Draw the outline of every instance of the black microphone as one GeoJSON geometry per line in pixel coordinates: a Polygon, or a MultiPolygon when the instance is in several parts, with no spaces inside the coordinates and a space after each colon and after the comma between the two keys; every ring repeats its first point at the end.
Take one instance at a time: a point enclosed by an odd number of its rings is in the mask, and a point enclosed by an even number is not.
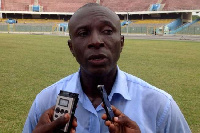
{"type": "Polygon", "coordinates": [[[101,95],[102,100],[104,105],[104,108],[106,112],[107,116],[107,120],[112,121],[113,121],[114,115],[113,110],[112,110],[110,102],[109,102],[107,94],[104,88],[104,85],[98,85],[97,88],[99,91],[101,95]]]}

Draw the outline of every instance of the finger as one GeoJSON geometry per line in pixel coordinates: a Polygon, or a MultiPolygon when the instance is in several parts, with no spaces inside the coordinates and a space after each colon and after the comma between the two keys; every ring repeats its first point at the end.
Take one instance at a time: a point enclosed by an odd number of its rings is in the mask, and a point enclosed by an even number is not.
{"type": "Polygon", "coordinates": [[[75,129],[71,129],[70,133],[76,133],[76,130],[75,129]]]}
{"type": "MultiPolygon", "coordinates": [[[[114,124],[110,121],[105,121],[105,125],[108,126],[109,130],[110,133],[115,133],[116,132],[116,128],[115,124],[114,124]]],[[[105,116],[107,115],[105,114],[104,114],[105,116]]],[[[105,118],[106,120],[106,117],[105,118]]]]}
{"type": "MultiPolygon", "coordinates": [[[[107,120],[107,115],[104,113],[102,116],[103,121],[104,120],[107,120]]],[[[102,102],[101,106],[104,108],[104,104],[102,102]]]]}
{"type": "Polygon", "coordinates": [[[103,114],[102,117],[103,120],[107,120],[107,115],[105,114],[103,114]]]}
{"type": "Polygon", "coordinates": [[[75,133],[76,132],[76,128],[72,127],[70,131],[70,133],[75,133]]]}
{"type": "Polygon", "coordinates": [[[116,131],[116,126],[112,123],[110,123],[109,127],[108,125],[109,129],[109,133],[115,133],[116,131]]]}
{"type": "Polygon", "coordinates": [[[116,126],[110,121],[105,121],[105,125],[108,126],[109,132],[110,133],[115,133],[116,129],[116,126]]]}
{"type": "Polygon", "coordinates": [[[136,122],[132,121],[131,119],[126,116],[123,116],[119,117],[114,117],[114,122],[118,123],[120,125],[131,128],[132,129],[138,130],[139,128],[139,127],[136,122]]]}
{"type": "Polygon", "coordinates": [[[112,123],[110,122],[112,121],[105,121],[105,125],[109,127],[112,123]]]}
{"type": "Polygon", "coordinates": [[[120,110],[115,107],[116,106],[111,105],[113,112],[115,115],[116,116],[118,117],[124,115],[120,110]]]}
{"type": "MultiPolygon", "coordinates": [[[[120,111],[120,110],[115,107],[116,106],[111,105],[111,107],[113,111],[113,114],[114,112],[115,116],[119,116],[124,114],[120,111]]],[[[102,102],[102,107],[104,107],[105,106],[102,102]]]]}
{"type": "Polygon", "coordinates": [[[63,127],[69,120],[70,118],[70,116],[67,112],[66,114],[57,119],[49,124],[49,129],[50,131],[53,130],[63,127]]]}
{"type": "Polygon", "coordinates": [[[36,125],[41,125],[42,123],[42,125],[47,123],[51,123],[52,120],[53,122],[53,118],[54,110],[55,106],[54,106],[50,108],[43,113],[39,120],[38,124],[36,125]]]}
{"type": "Polygon", "coordinates": [[[47,110],[50,120],[53,121],[53,117],[55,108],[55,106],[52,106],[51,108],[47,110]]]}
{"type": "Polygon", "coordinates": [[[76,132],[77,122],[77,118],[74,116],[71,129],[70,132],[71,133],[75,133],[76,132]]]}
{"type": "MultiPolygon", "coordinates": [[[[111,105],[111,107],[115,116],[118,116],[122,114],[120,110],[118,110],[115,106],[111,105]]],[[[105,105],[103,103],[101,104],[104,109],[104,107],[105,105]]],[[[106,114],[106,118],[107,120],[107,116],[106,114]]],[[[105,117],[105,116],[104,115],[104,117],[105,117]]],[[[104,118],[104,120],[105,120],[105,119],[104,118]]]]}
{"type": "Polygon", "coordinates": [[[78,126],[76,117],[75,116],[72,122],[72,129],[76,130],[77,125],[78,126]]]}
{"type": "Polygon", "coordinates": [[[77,125],[77,118],[74,116],[72,124],[72,127],[75,127],[76,129],[77,125]]]}

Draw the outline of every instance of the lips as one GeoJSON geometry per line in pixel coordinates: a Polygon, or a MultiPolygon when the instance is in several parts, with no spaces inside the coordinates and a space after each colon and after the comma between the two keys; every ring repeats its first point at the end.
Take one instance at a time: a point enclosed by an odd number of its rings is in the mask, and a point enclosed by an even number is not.
{"type": "Polygon", "coordinates": [[[97,55],[93,55],[89,56],[88,60],[89,62],[90,63],[94,65],[102,65],[106,63],[107,59],[107,57],[103,54],[99,54],[97,55]]]}

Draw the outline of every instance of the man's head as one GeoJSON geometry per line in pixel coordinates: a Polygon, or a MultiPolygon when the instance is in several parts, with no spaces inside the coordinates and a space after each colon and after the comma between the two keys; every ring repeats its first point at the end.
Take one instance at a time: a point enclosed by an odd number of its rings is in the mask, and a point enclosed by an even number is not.
{"type": "Polygon", "coordinates": [[[68,44],[72,53],[80,65],[81,71],[82,71],[93,76],[104,76],[113,70],[116,70],[117,62],[120,56],[124,43],[124,38],[121,34],[120,19],[114,12],[107,8],[99,5],[95,3],[90,3],[80,8],[71,18],[69,22],[69,29],[70,39],[72,39],[68,41],[68,44]]]}

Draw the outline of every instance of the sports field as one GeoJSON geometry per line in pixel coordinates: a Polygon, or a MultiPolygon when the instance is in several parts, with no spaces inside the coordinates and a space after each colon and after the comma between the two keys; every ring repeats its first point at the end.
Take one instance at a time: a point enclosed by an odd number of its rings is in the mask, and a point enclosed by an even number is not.
{"type": "MultiPolygon", "coordinates": [[[[0,106],[1,104],[0,113],[0,133],[19,133],[21,132],[29,110],[32,103],[35,97],[41,90],[62,78],[72,73],[77,71],[79,67],[74,58],[71,54],[68,48],[67,43],[68,38],[63,36],[37,35],[7,34],[0,34],[0,106]]],[[[189,41],[151,40],[130,40],[125,40],[125,45],[120,59],[118,63],[120,68],[125,71],[139,77],[152,84],[168,92],[173,96],[183,113],[191,128],[193,133],[199,133],[200,131],[200,83],[200,42],[189,41]]]]}

